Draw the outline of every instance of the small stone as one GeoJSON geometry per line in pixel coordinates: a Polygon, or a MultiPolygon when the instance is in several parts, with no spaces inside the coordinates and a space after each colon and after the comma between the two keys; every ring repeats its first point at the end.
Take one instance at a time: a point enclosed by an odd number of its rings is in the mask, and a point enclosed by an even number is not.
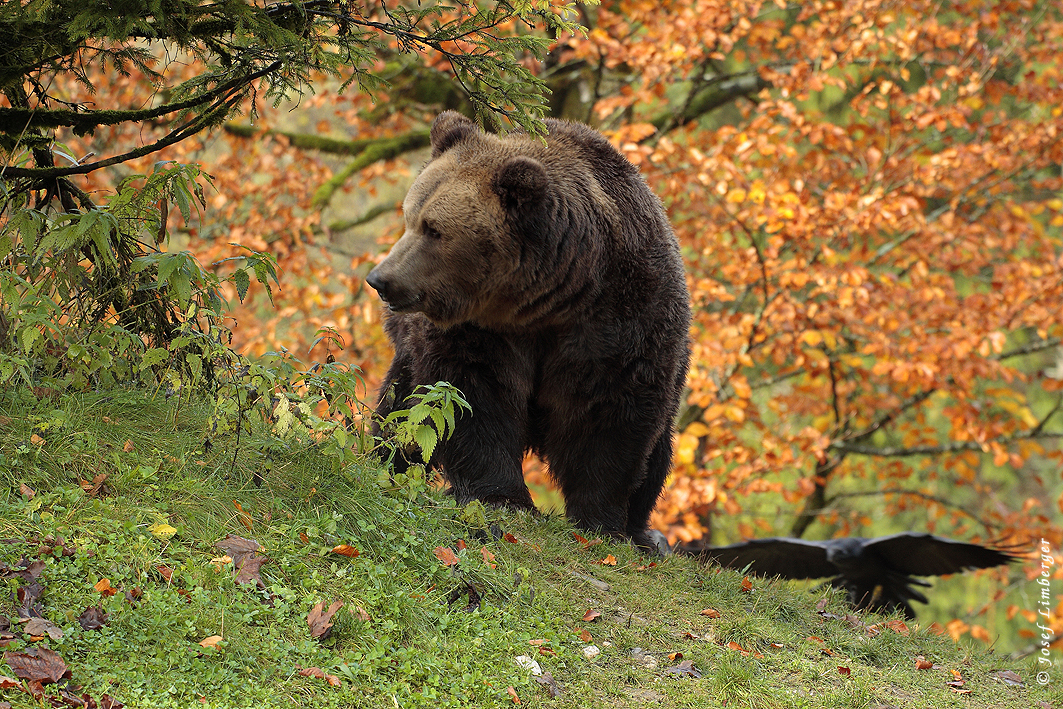
{"type": "Polygon", "coordinates": [[[588,645],[583,648],[583,654],[588,660],[592,660],[600,654],[601,650],[597,646],[593,645],[588,645]]]}
{"type": "Polygon", "coordinates": [[[523,669],[528,670],[535,676],[542,676],[542,670],[538,662],[528,656],[522,655],[515,658],[518,665],[523,669]]]}

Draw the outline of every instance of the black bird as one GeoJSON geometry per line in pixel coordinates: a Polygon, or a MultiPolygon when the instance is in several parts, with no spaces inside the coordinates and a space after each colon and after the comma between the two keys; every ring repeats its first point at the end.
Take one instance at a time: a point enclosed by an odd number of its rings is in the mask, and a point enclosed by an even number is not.
{"type": "Polygon", "coordinates": [[[930,587],[927,583],[911,577],[950,574],[972,569],[988,568],[1008,563],[1019,558],[1005,551],[939,537],[926,533],[901,533],[877,538],[839,538],[822,541],[810,541],[794,538],[765,538],[722,547],[712,547],[695,542],[678,545],[677,551],[730,568],[769,577],[777,576],[787,579],[810,579],[830,577],[829,584],[847,591],[849,602],[856,608],[888,613],[900,609],[909,621],[916,616],[909,601],[928,602],[926,597],[911,586],[930,587]]]}

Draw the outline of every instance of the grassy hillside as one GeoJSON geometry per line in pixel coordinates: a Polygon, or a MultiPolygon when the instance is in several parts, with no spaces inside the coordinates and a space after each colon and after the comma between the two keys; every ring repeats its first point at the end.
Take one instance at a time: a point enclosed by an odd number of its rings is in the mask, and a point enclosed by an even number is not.
{"type": "Polygon", "coordinates": [[[8,586],[0,610],[7,661],[0,673],[13,678],[31,648],[45,648],[34,662],[69,670],[66,679],[41,685],[0,680],[2,700],[17,708],[80,701],[86,695],[106,707],[105,694],[129,707],[335,706],[340,707],[706,707],[1046,707],[1063,705],[1057,675],[1046,688],[1037,684],[1033,662],[1012,663],[980,646],[964,646],[897,618],[850,614],[833,591],[796,591],[782,584],[699,566],[684,558],[645,559],[626,544],[582,542],[563,519],[455,506],[439,491],[395,486],[371,464],[333,472],[313,450],[275,451],[262,488],[251,485],[251,473],[267,466],[255,437],[202,449],[207,410],[130,391],[37,400],[22,391],[0,393],[0,576],[8,586]],[[243,568],[246,584],[234,580],[234,546],[215,546],[227,535],[256,540],[262,547],[243,568]]]}

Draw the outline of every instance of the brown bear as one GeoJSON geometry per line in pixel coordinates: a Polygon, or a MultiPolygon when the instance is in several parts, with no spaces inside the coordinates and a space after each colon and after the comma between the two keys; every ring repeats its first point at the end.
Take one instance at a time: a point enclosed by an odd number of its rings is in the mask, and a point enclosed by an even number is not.
{"type": "Polygon", "coordinates": [[[377,411],[379,422],[421,385],[446,380],[461,390],[471,406],[450,439],[441,442],[429,463],[442,471],[460,505],[476,499],[488,504],[534,509],[522,472],[522,458],[529,449],[544,459],[565,500],[567,517],[582,528],[630,538],[641,547],[655,548],[647,524],[671,465],[673,426],[688,369],[690,308],[680,250],[661,205],[638,172],[602,135],[585,125],[548,119],[546,139],[518,132],[502,136],[485,133],[458,112],[444,112],[431,128],[432,156],[404,199],[405,233],[366,279],[388,306],[385,328],[396,352],[381,388],[377,411]]]}

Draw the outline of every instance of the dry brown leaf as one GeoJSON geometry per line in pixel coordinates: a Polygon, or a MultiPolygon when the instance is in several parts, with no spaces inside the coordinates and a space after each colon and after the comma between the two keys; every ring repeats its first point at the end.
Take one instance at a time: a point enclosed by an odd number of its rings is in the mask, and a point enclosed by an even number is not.
{"type": "Polygon", "coordinates": [[[63,632],[60,628],[50,621],[46,619],[37,617],[27,619],[23,627],[24,632],[35,638],[42,638],[46,635],[54,641],[62,640],[63,632]]]}
{"type": "Polygon", "coordinates": [[[4,652],[4,659],[17,677],[42,684],[58,682],[62,677],[67,676],[70,672],[59,654],[47,648],[36,647],[27,649],[23,652],[4,652]]]}
{"type": "Polygon", "coordinates": [[[488,567],[494,569],[498,565],[494,563],[495,555],[485,547],[482,547],[481,550],[482,557],[484,562],[488,567]]]}
{"type": "Polygon", "coordinates": [[[675,666],[664,669],[664,674],[673,674],[679,676],[685,676],[697,679],[701,677],[702,673],[695,667],[692,660],[684,660],[675,666]]]}
{"type": "Polygon", "coordinates": [[[707,616],[714,619],[722,617],[719,611],[712,608],[708,608],[700,611],[699,615],[707,616]]]}
{"type": "Polygon", "coordinates": [[[205,638],[197,643],[201,646],[205,648],[212,648],[216,647],[219,643],[223,641],[223,637],[220,635],[213,635],[205,638]]]}
{"type": "Polygon", "coordinates": [[[95,476],[91,482],[83,479],[79,479],[79,485],[88,496],[93,497],[98,496],[102,492],[106,493],[104,483],[108,477],[108,473],[100,473],[95,476]]]}
{"type": "Polygon", "coordinates": [[[590,622],[594,621],[599,618],[601,614],[598,610],[588,609],[584,615],[582,619],[585,622],[590,622]]]}
{"type": "Polygon", "coordinates": [[[21,494],[27,498],[32,499],[36,495],[36,491],[24,483],[20,483],[19,489],[21,494]]]}
{"type": "Polygon", "coordinates": [[[922,656],[918,656],[915,660],[915,665],[916,669],[921,670],[927,670],[933,668],[933,663],[927,660],[922,656]]]}
{"type": "Polygon", "coordinates": [[[39,447],[45,445],[47,441],[37,434],[32,434],[30,438],[31,444],[39,447]]]}
{"type": "Polygon", "coordinates": [[[551,673],[548,671],[539,676],[533,676],[533,679],[538,683],[546,688],[552,698],[556,698],[560,697],[562,693],[554,678],[551,673]]]}
{"type": "Polygon", "coordinates": [[[134,451],[135,447],[131,440],[127,439],[123,446],[123,451],[128,453],[134,451]]]}
{"type": "Polygon", "coordinates": [[[307,621],[311,632],[311,636],[318,639],[327,637],[333,625],[332,619],[335,614],[345,603],[340,600],[335,600],[326,610],[324,606],[325,602],[321,601],[314,606],[308,615],[307,621]]]}
{"type": "Polygon", "coordinates": [[[233,500],[233,503],[238,512],[238,518],[248,531],[251,532],[253,527],[253,519],[250,514],[246,512],[238,501],[233,500]]]}
{"type": "Polygon", "coordinates": [[[352,611],[351,609],[352,614],[356,616],[360,620],[367,622],[371,621],[371,617],[365,609],[361,605],[356,605],[352,611]]]}
{"type": "Polygon", "coordinates": [[[303,676],[312,677],[325,680],[330,686],[337,687],[341,686],[341,682],[338,676],[327,673],[317,667],[310,667],[308,668],[300,669],[297,673],[303,676]]]}
{"type": "Polygon", "coordinates": [[[114,596],[118,590],[112,587],[109,578],[103,578],[94,585],[94,589],[105,597],[114,596]]]}
{"type": "Polygon", "coordinates": [[[513,703],[517,705],[521,705],[521,701],[515,690],[512,686],[507,687],[507,692],[510,696],[513,703]]]}
{"type": "Polygon", "coordinates": [[[438,546],[433,551],[437,559],[438,559],[446,566],[455,566],[460,562],[453,550],[448,547],[438,546]]]}
{"type": "Polygon", "coordinates": [[[87,607],[79,616],[77,620],[84,630],[92,630],[99,629],[108,622],[108,614],[104,612],[101,605],[87,607]]]}
{"type": "Polygon", "coordinates": [[[355,547],[345,544],[340,544],[333,547],[330,552],[351,558],[355,558],[360,556],[360,551],[355,547]]]}

